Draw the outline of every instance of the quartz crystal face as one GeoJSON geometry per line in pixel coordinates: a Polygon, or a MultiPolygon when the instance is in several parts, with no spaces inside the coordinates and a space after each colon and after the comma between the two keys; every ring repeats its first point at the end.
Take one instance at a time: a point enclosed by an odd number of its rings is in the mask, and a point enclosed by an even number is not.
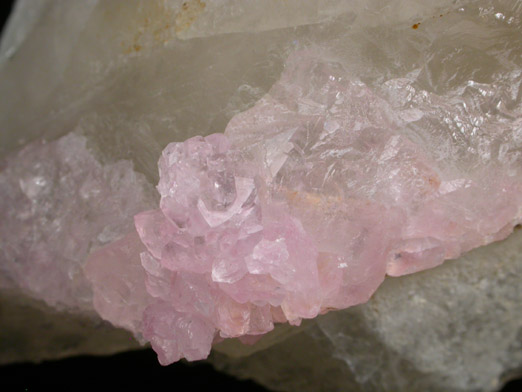
{"type": "MultiPolygon", "coordinates": [[[[1,106],[0,237],[0,288],[43,300],[56,309],[93,314],[133,333],[139,341],[150,343],[162,364],[207,358],[213,345],[233,337],[252,344],[284,322],[295,326],[326,313],[366,303],[384,281],[440,266],[445,260],[456,259],[474,249],[507,238],[522,221],[521,10],[519,1],[352,1],[168,1],[39,3],[39,7],[20,0],[0,47],[0,90],[14,98],[1,106]],[[37,73],[34,61],[42,63],[37,73]]],[[[336,336],[329,324],[320,324],[325,336],[336,336]]],[[[335,355],[346,355],[341,347],[335,355]]]]}

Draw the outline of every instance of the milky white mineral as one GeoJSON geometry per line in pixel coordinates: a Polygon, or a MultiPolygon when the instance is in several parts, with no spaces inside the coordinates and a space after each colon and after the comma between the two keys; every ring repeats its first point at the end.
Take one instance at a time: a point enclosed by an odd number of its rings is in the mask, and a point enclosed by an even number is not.
{"type": "Polygon", "coordinates": [[[215,364],[278,388],[306,390],[352,388],[369,390],[494,390],[506,374],[522,364],[516,342],[521,332],[519,235],[480,250],[476,248],[505,239],[522,220],[521,1],[412,0],[244,1],[45,1],[19,1],[0,49],[0,92],[13,98],[0,105],[0,197],[0,289],[43,300],[51,306],[101,318],[151,344],[162,364],[207,358],[212,346],[231,355],[249,355],[236,361],[216,354],[215,364]],[[281,378],[258,369],[270,364],[285,374],[304,372],[306,376],[281,378]],[[255,345],[251,348],[233,346],[235,338],[255,345]],[[309,363],[308,349],[319,362],[309,363]]]}

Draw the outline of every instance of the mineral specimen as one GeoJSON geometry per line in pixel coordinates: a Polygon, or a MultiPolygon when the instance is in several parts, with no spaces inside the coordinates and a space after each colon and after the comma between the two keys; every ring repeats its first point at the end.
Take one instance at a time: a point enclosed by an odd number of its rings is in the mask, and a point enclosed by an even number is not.
{"type": "MultiPolygon", "coordinates": [[[[310,51],[292,53],[281,78],[254,107],[233,117],[223,135],[215,134],[168,145],[159,160],[160,209],[138,214],[135,218],[137,232],[148,250],[140,255],[147,277],[147,293],[142,290],[144,304],[149,296],[156,300],[144,310],[142,331],[165,365],[184,356],[190,359],[206,358],[217,330],[222,338],[263,334],[273,329],[275,321],[300,325],[301,318],[312,318],[329,310],[345,308],[367,301],[387,275],[402,275],[433,267],[474,248],[506,237],[522,219],[521,142],[512,136],[519,131],[518,120],[501,125],[481,117],[471,109],[461,110],[481,100],[479,92],[442,98],[433,93],[411,98],[407,108],[400,102],[383,99],[415,91],[412,79],[389,80],[377,94],[360,81],[351,79],[340,63],[320,52],[310,51]],[[461,123],[481,122],[481,135],[465,134],[468,152],[457,154],[458,146],[444,154],[433,152],[424,140],[440,136],[447,118],[458,118],[461,123]],[[486,157],[476,153],[473,146],[491,145],[486,157]],[[473,169],[461,169],[461,161],[476,159],[473,169]],[[408,137],[408,127],[415,129],[417,143],[408,137]],[[422,124],[436,124],[436,132],[422,124]]],[[[120,262],[112,281],[127,268],[136,268],[128,255],[112,255],[110,248],[122,246],[118,243],[92,256],[104,267],[113,259],[120,262]]],[[[101,314],[116,325],[122,325],[120,312],[111,309],[101,314]]],[[[122,301],[107,295],[103,307],[122,307],[122,301]]],[[[127,280],[136,281],[133,274],[127,280]]]]}
{"type": "Polygon", "coordinates": [[[456,1],[263,1],[136,1],[41,2],[38,8],[20,0],[0,48],[0,92],[13,98],[0,106],[1,151],[6,154],[0,174],[0,284],[3,289],[46,301],[49,305],[99,317],[133,332],[140,342],[150,342],[162,364],[205,358],[213,345],[230,355],[248,355],[237,362],[215,354],[215,364],[279,388],[316,390],[320,384],[334,390],[345,387],[384,390],[493,390],[507,371],[520,367],[519,335],[522,322],[516,315],[520,301],[519,236],[460,257],[473,249],[506,238],[522,220],[522,154],[520,2],[456,1]],[[307,377],[278,379],[257,370],[269,364],[307,377]],[[301,350],[316,350],[319,364],[304,364],[301,350]],[[254,344],[252,348],[234,346],[232,337],[254,344]],[[367,305],[353,306],[367,302],[384,280],[383,287],[367,305]],[[438,266],[445,260],[461,257],[449,266],[438,266]],[[156,183],[159,197],[148,190],[156,183]],[[476,279],[485,293],[473,289],[476,279]]]}

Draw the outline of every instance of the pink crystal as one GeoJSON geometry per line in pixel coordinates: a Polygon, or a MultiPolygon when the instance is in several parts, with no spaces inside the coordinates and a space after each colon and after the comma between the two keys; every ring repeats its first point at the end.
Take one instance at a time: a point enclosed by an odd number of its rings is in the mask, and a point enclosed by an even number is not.
{"type": "Polygon", "coordinates": [[[212,324],[195,314],[178,312],[175,307],[167,303],[159,303],[149,306],[144,314],[144,337],[151,342],[152,347],[158,354],[159,361],[163,366],[179,360],[183,357],[192,361],[206,358],[210,352],[213,336],[215,330],[212,324]]]}
{"type": "MultiPolygon", "coordinates": [[[[482,137],[467,136],[466,147],[458,143],[444,151],[434,151],[431,142],[449,137],[448,119],[458,116],[456,102],[466,102],[459,94],[443,98],[424,91],[406,103],[401,101],[404,88],[415,92],[413,79],[389,80],[378,90],[372,90],[324,53],[311,50],[292,54],[280,79],[254,107],[233,117],[224,134],[215,134],[168,145],[159,159],[160,180],[157,188],[161,196],[160,209],[140,213],[134,218],[137,231],[146,249],[141,255],[146,291],[139,292],[150,300],[143,315],[141,332],[157,352],[163,365],[185,357],[191,360],[207,357],[213,341],[236,336],[248,341],[271,330],[277,321],[299,325],[302,319],[367,301],[387,275],[397,276],[434,267],[475,247],[506,237],[522,218],[522,175],[518,156],[500,146],[510,140],[514,125],[501,127],[484,121],[482,137]],[[478,144],[491,146],[491,152],[479,154],[478,144]]],[[[116,323],[130,316],[104,311],[103,315],[116,323]]],[[[106,257],[127,257],[130,263],[138,258],[105,249],[106,257]]],[[[91,258],[91,269],[103,268],[94,265],[99,259],[91,258]]],[[[124,271],[126,263],[113,263],[124,271]]],[[[476,116],[470,108],[467,116],[476,116]]],[[[112,293],[105,301],[112,303],[112,293]]]]}
{"type": "Polygon", "coordinates": [[[93,304],[95,309],[102,318],[112,321],[114,325],[127,329],[136,333],[141,332],[143,313],[148,305],[152,300],[145,287],[145,271],[140,263],[140,255],[145,249],[136,232],[132,231],[124,237],[98,250],[91,255],[84,269],[85,276],[92,283],[93,293],[93,304]]]}
{"type": "Polygon", "coordinates": [[[89,253],[125,235],[132,227],[132,216],[148,207],[152,201],[147,192],[148,184],[143,175],[135,172],[130,161],[121,161],[102,165],[87,148],[85,137],[73,133],[51,142],[33,142],[20,151],[7,157],[4,168],[0,173],[0,277],[0,286],[22,289],[27,294],[58,308],[70,308],[92,311],[92,295],[90,286],[81,269],[89,253]]]}

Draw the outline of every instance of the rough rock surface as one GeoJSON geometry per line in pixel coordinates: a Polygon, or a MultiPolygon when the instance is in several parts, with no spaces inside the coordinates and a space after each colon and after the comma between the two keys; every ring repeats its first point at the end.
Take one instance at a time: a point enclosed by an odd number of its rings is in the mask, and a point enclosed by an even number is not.
{"type": "Polygon", "coordinates": [[[114,328],[111,324],[91,314],[60,311],[17,291],[7,292],[3,290],[0,294],[0,365],[28,362],[40,362],[46,360],[56,360],[79,355],[109,355],[132,349],[142,349],[143,345],[136,341],[131,333],[127,330],[114,328]]]}
{"type": "MultiPolygon", "coordinates": [[[[266,1],[260,9],[259,2],[226,0],[220,8],[217,1],[40,1],[21,0],[0,47],[0,93],[11,98],[0,105],[0,151],[12,160],[17,150],[34,140],[43,150],[76,128],[90,146],[78,158],[96,152],[97,172],[112,171],[117,160],[127,160],[126,169],[142,172],[150,185],[159,183],[157,160],[169,143],[198,140],[242,156],[229,159],[221,184],[231,184],[229,173],[234,174],[233,192],[217,193],[203,180],[196,198],[187,188],[187,208],[179,211],[166,196],[177,182],[164,179],[162,210],[137,216],[138,229],[148,228],[150,233],[133,233],[127,214],[108,245],[94,238],[100,233],[79,221],[91,238],[79,238],[77,252],[59,249],[75,260],[70,278],[60,261],[55,272],[64,284],[42,290],[28,280],[10,260],[9,273],[2,273],[2,287],[15,287],[14,295],[36,295],[55,305],[80,300],[88,309],[90,296],[80,268],[89,253],[91,258],[85,271],[93,283],[93,303],[100,315],[154,343],[164,364],[182,355],[194,359],[207,354],[217,326],[222,337],[269,330],[273,321],[298,320],[325,309],[365,301],[386,273],[397,275],[436,265],[474,247],[505,237],[520,217],[521,1],[380,1],[266,1]],[[253,186],[246,173],[254,173],[254,211],[274,234],[255,252],[245,243],[252,257],[245,261],[246,271],[223,262],[210,266],[204,255],[216,249],[202,247],[201,230],[237,241],[238,233],[228,233],[228,222],[244,218],[233,201],[253,186]],[[360,266],[358,274],[330,274],[322,267],[336,264],[331,259],[306,278],[307,288],[287,279],[303,271],[281,270],[261,261],[291,259],[293,253],[276,240],[292,233],[306,233],[303,249],[336,254],[350,249],[349,261],[371,259],[372,271],[360,266]],[[333,223],[342,203],[352,206],[345,211],[362,235],[341,226],[346,243],[321,231],[320,218],[331,207],[333,223]],[[180,229],[165,231],[180,240],[174,257],[157,257],[162,238],[151,232],[169,215],[180,229]],[[349,171],[316,163],[333,157],[315,155],[311,148],[322,143],[321,137],[351,163],[349,171]],[[267,286],[256,292],[239,284],[245,276],[264,276],[287,285],[259,300],[267,286]],[[270,227],[271,213],[286,218],[292,228],[270,227]],[[195,304],[213,304],[223,292],[235,301],[225,306],[219,297],[215,311],[195,304]],[[311,294],[304,302],[287,302],[291,292],[311,294]],[[226,139],[189,139],[226,130],[226,139]],[[379,244],[376,257],[363,253],[370,242],[379,244]],[[182,228],[186,213],[199,218],[182,228]],[[136,236],[155,239],[142,247],[136,236]],[[186,262],[186,255],[202,262],[195,265],[186,262]],[[259,167],[263,153],[270,165],[259,167]],[[337,93],[349,100],[337,103],[337,93]],[[246,320],[261,308],[261,316],[246,320]],[[187,337],[193,333],[202,338],[194,341],[187,337]],[[317,188],[318,177],[326,182],[317,188]]],[[[348,387],[352,382],[366,390],[394,390],[418,382],[417,390],[494,390],[508,371],[520,366],[520,321],[510,314],[520,300],[518,258],[511,255],[513,237],[460,259],[442,267],[395,280],[388,277],[371,302],[346,312],[362,312],[361,323],[347,323],[336,311],[306,324],[316,333],[305,335],[278,327],[250,349],[224,342],[230,355],[255,352],[232,369],[279,388],[294,389],[306,381],[306,387],[348,387]],[[301,361],[314,346],[325,352],[315,370],[301,361]],[[472,289],[475,273],[486,279],[485,298],[472,289]],[[497,338],[467,340],[463,330],[474,330],[497,338]],[[407,306],[406,281],[421,300],[407,306]],[[510,279],[487,279],[491,266],[510,279]],[[259,368],[271,363],[282,371],[262,372],[259,368]],[[444,279],[437,271],[447,271],[453,279],[444,279]],[[384,291],[388,306],[379,307],[384,291]],[[300,340],[296,336],[312,336],[318,340],[300,340]],[[450,299],[437,292],[454,294],[450,299]]],[[[63,206],[73,210],[82,179],[73,176],[68,198],[35,221],[53,222],[63,206]]],[[[11,173],[6,189],[17,190],[14,203],[27,215],[19,179],[25,176],[2,163],[0,176],[11,173]]],[[[31,237],[8,241],[32,252],[31,237]]],[[[122,200],[140,200],[133,190],[124,188],[122,200]]],[[[219,240],[220,251],[230,260],[229,242],[219,240]]],[[[34,232],[35,241],[50,233],[39,229],[34,232]]],[[[182,172],[189,177],[195,166],[191,163],[182,172]]],[[[221,161],[211,159],[219,175],[221,161]]],[[[3,232],[11,239],[14,233],[2,226],[3,232]]],[[[2,325],[9,325],[10,319],[2,316],[2,325]]],[[[53,181],[53,192],[63,189],[53,181]]],[[[261,234],[247,231],[247,238],[261,234]]]]}

